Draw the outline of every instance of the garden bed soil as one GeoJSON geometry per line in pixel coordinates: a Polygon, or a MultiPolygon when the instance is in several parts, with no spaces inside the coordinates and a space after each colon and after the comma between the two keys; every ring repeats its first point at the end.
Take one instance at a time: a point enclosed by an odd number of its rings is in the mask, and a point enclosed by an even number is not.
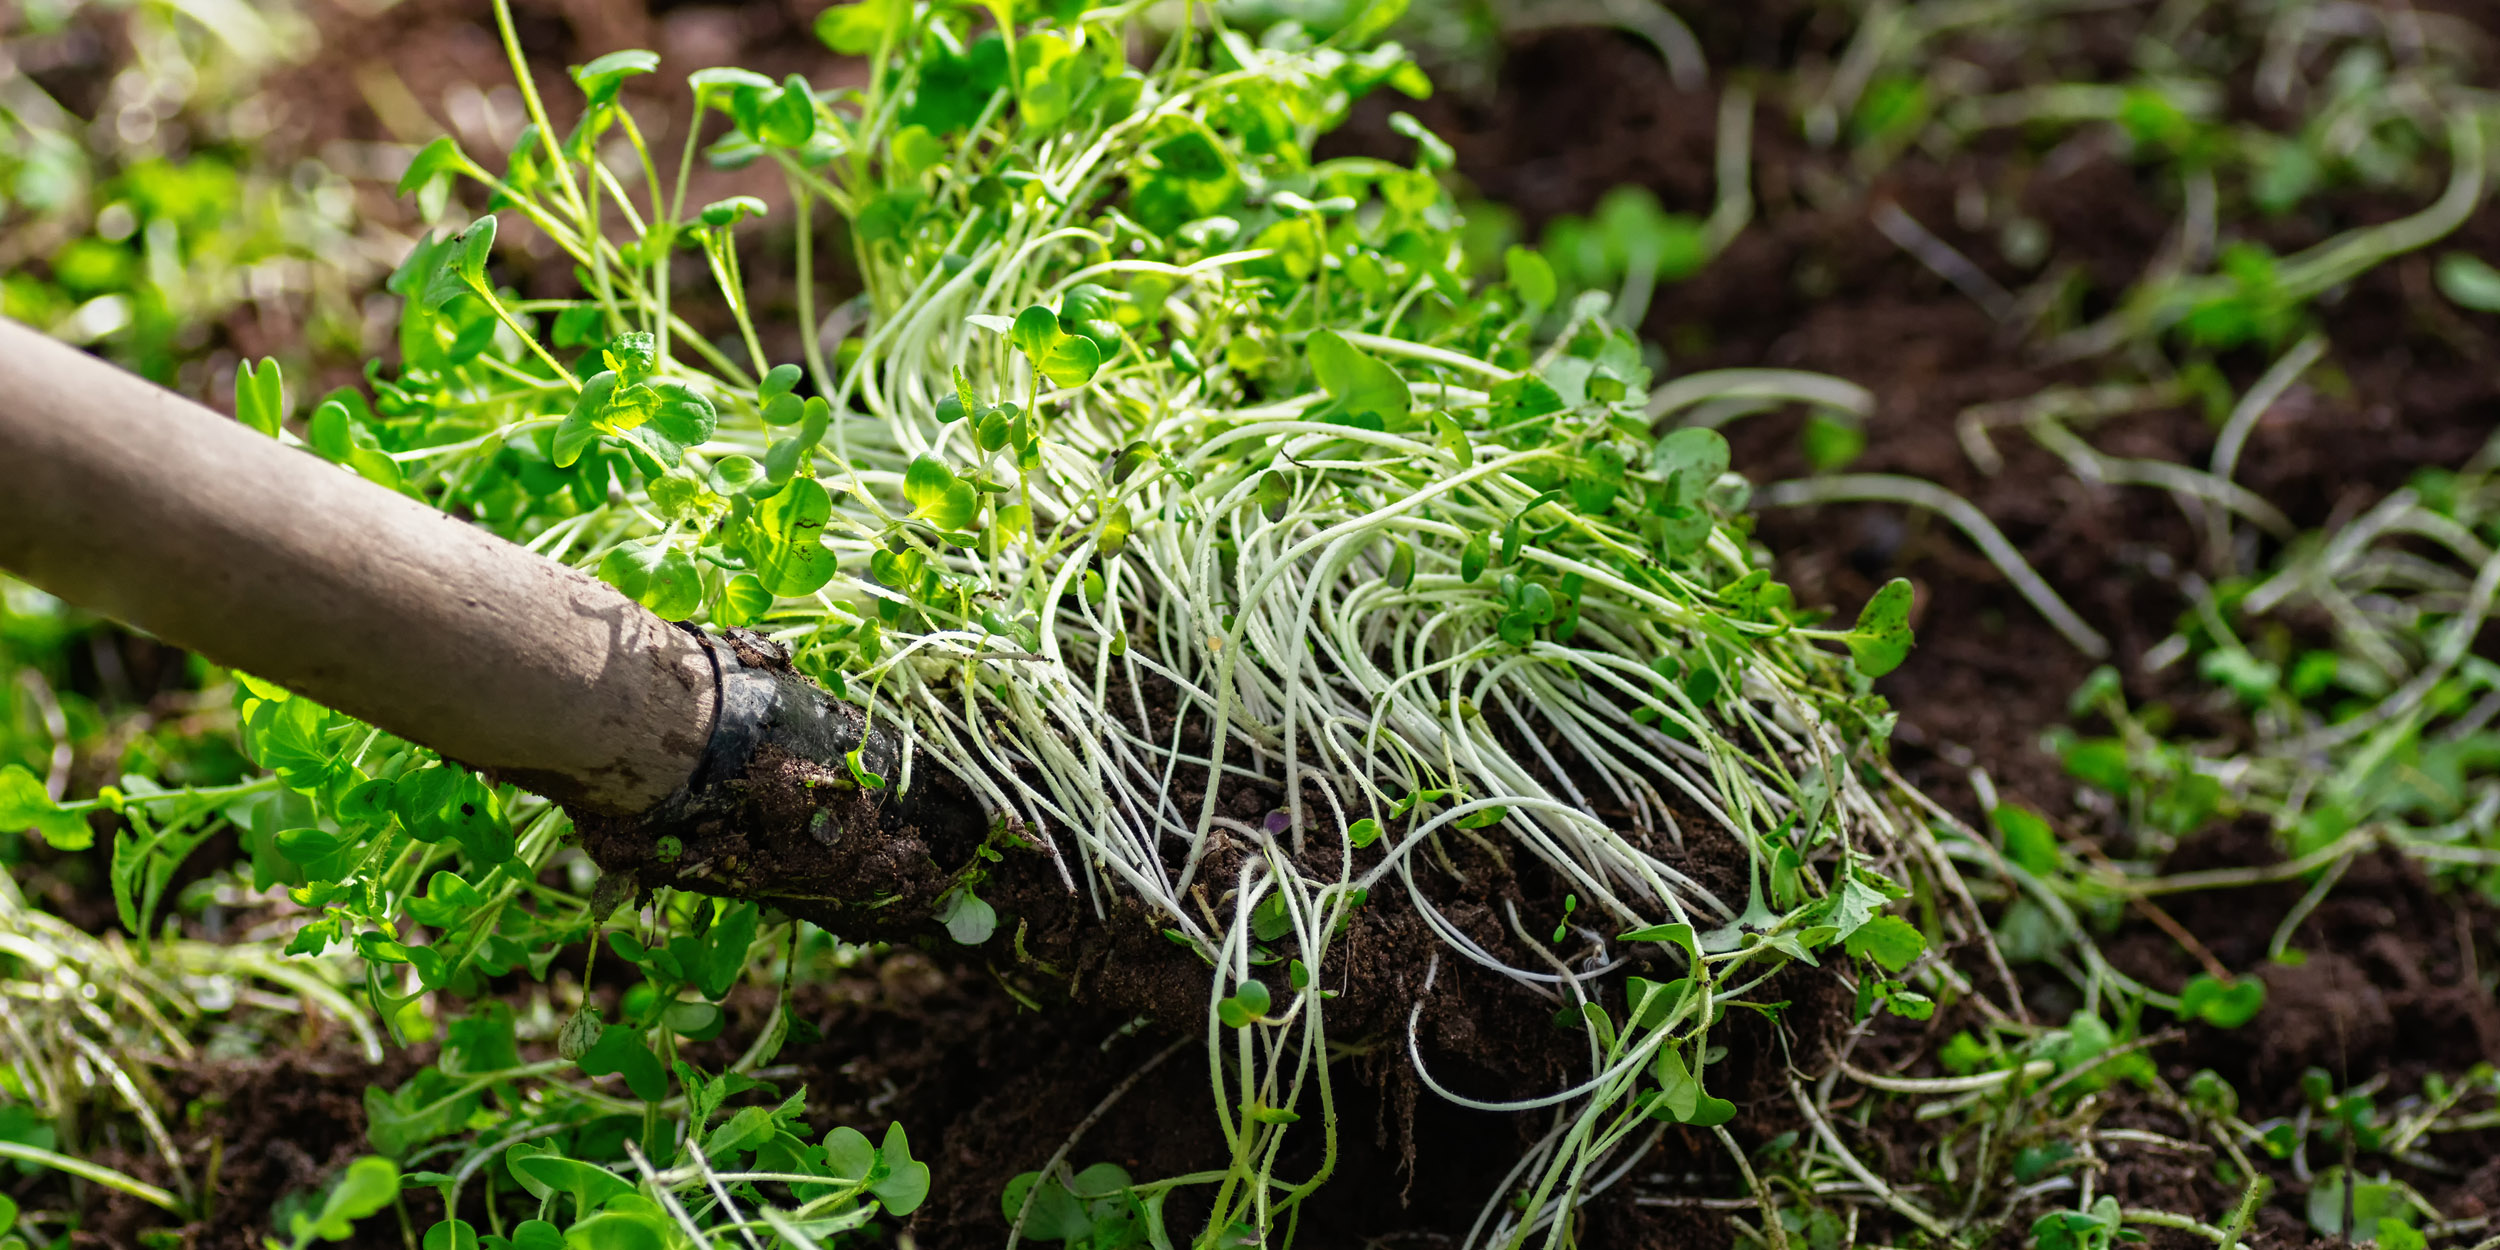
{"type": "MultiPolygon", "coordinates": [[[[2025,278],[1955,220],[1962,188],[2019,186],[2019,203],[2051,226],[2057,251],[2114,293],[2159,246],[2174,215],[2151,184],[2110,151],[2046,172],[1984,147],[1940,162],[1913,151],[1856,196],[1840,157],[1804,145],[1796,121],[1767,101],[1757,122],[1757,220],[1710,269],[1658,294],[1644,330],[1676,351],[1675,369],[1762,365],[1830,371],[1876,395],[1858,471],[1914,473],[1966,495],[2112,643],[2132,698],[2171,700],[2188,727],[2232,727],[2179,673],[2146,674],[2135,662],[2185,606],[2171,577],[2201,564],[2203,532],[2155,493],[2082,485],[2025,439],[2001,438],[2007,467],[1992,478],[1972,467],[1953,436],[1960,408],[2095,378],[2091,365],[2047,366],[1873,228],[1870,205],[1891,200],[2009,284],[2025,278]]],[[[940,965],[905,949],[856,977],[809,990],[804,1009],[822,1038],[784,1051],[811,1090],[811,1124],[906,1122],[936,1181],[914,1233],[931,1250],[997,1243],[1004,1178],[1042,1163],[1104,1097],[1126,1091],[1069,1156],[1163,1174],[1218,1157],[1198,1043],[1098,1008],[1024,1012],[987,970],[940,965]]],[[[2391,1073],[2389,1094],[2500,1053],[2500,1029],[2480,970],[2495,966],[2490,911],[2427,889],[2410,865],[2364,859],[2297,933],[2309,964],[2267,968],[2248,936],[2270,933],[2289,903],[2284,886],[2175,897],[2164,906],[2230,966],[2268,979],[2268,1008],[2244,1034],[2193,1027],[2152,1053],[2171,1078],[2212,1066],[2233,1080],[2251,1111],[2290,1110],[2303,1069],[2391,1073]]],[[[1851,611],[1889,576],[1919,585],[1919,646],[1879,688],[1902,714],[1894,755],[1907,774],[1974,821],[1973,768],[2042,811],[2067,812],[2071,783],[2037,743],[2093,663],[2070,648],[1955,533],[1893,508],[1840,507],[1764,516],[1759,533],[1802,600],[1851,611]]],[[[2421,465],[2458,464],[2492,434],[2500,397],[2492,328],[2430,310],[2425,258],[2377,269],[2323,309],[2332,363],[2260,423],[2239,479],[2307,527],[2351,515],[2421,465]]],[[[1417,112],[1451,141],[1473,186],[1537,224],[1628,181],[1650,186],[1670,210],[1709,211],[1716,94],[1677,92],[1646,47],[1612,32],[1555,31],[1518,38],[1489,97],[1367,104],[1343,146],[1403,154],[1383,120],[1390,106],[1417,112]]],[[[1529,1130],[1522,1119],[1467,1112],[1416,1091],[1399,1044],[1351,1060],[1342,1108],[1346,1156],[1305,1226],[1323,1244],[1433,1244],[1464,1227],[1529,1130]]],[[[248,1245],[238,1220],[303,1181],[292,1157],[351,1154],[358,1102],[336,1093],[397,1072],[334,1074],[318,1055],[198,1070],[200,1088],[232,1090],[184,1140],[226,1140],[218,1218],[193,1244],[248,1245]]],[[[505,79],[483,0],[410,0],[373,19],[324,21],[336,52],[285,87],[315,137],[397,138],[338,65],[390,65],[423,102],[505,79]]],[[[617,46],[662,46],[672,31],[739,32],[696,60],[822,73],[831,63],[794,35],[809,12],[678,8],[649,18],[585,3],[523,6],[522,38],[549,71],[617,46]]],[[[1849,24],[1800,3],[1685,6],[1714,65],[1741,78],[1836,56],[1849,24]]],[[[1629,1185],[1592,1205],[1582,1235],[1588,1245],[1723,1247],[1730,1233],[1720,1212],[1631,1202],[1629,1185]]],[[[2125,1202],[2217,1214],[2230,1203],[2203,1168],[2149,1154],[2117,1161],[2101,1181],[2125,1202]]],[[[2095,426],[2104,451],[2198,462],[2215,434],[2202,411],[2173,407],[2095,426]]],[[[2065,23],[2062,68],[2119,73],[2146,5],[2065,23]]],[[[1796,413],[1749,417],[1731,430],[1740,470],[1762,481],[1802,472],[1796,413]]],[[[2128,973],[2172,987],[2197,969],[2174,944],[2132,920],[2110,951],[2128,973]]],[[[2453,1217],[2500,1211],[2500,1167],[2410,1177],[2453,1217]]],[[[2233,825],[2188,841],[2172,866],[2263,863],[2277,855],[2261,832],[2233,825]]],[[[1736,1192],[1719,1151],[1670,1136],[1672,1158],[1640,1172],[1700,1173],[1716,1195],[1736,1192]]],[[[1520,1055],[1547,1049],[1504,1026],[1473,1039],[1487,1075],[1517,1076],[1520,1055]]],[[[1931,1052],[1938,1039],[1895,1023],[1862,1043],[1861,1064],[1931,1052]]],[[[2302,1245],[2296,1189],[2286,1189],[2258,1226],[2267,1244],[2302,1245]]],[[[2184,1136],[2160,1107],[2113,1093],[2112,1122],[2184,1136]]],[[[1912,1158],[1918,1126],[1878,1122],[1869,1155],[1912,1158]]],[[[2500,215],[2486,207],[2453,245],[2500,255],[2500,215]]],[[[2347,220],[2384,220],[2408,205],[2359,197],[2335,205],[2347,220]]],[[[2072,1008],[2047,975],[2032,982],[2031,1010],[2048,1019],[2072,1008]]],[[[118,1209],[104,1202],[89,1244],[114,1244],[118,1209]]],[[[2272,242],[2284,249],[2317,237],[2317,224],[2291,221],[2272,242]]],[[[2241,387],[2266,363],[2249,354],[2220,362],[2241,387]]],[[[2423,4],[2467,14],[2500,32],[2494,5],[2423,4]]],[[[1351,951],[1402,945],[1386,930],[1351,951]]],[[[2500,1139],[2453,1143],[2488,1157],[2500,1139]]],[[[1786,1125],[1747,1123],[1748,1142],[1786,1125]]]]}
{"type": "MultiPolygon", "coordinates": [[[[1955,421],[1962,408],[2102,380],[2092,362],[2051,366],[1880,232],[1872,210],[1893,202],[2012,288],[2027,277],[1998,257],[1992,235],[1956,225],[1967,189],[2014,187],[2021,210],[2050,224],[2056,263],[2076,264],[2112,299],[2173,230],[2177,210],[2111,147],[2050,172],[1985,146],[1938,161],[1913,152],[1852,196],[1846,155],[1809,149],[1795,118],[1766,103],[1755,125],[1757,220],[1705,271],[1656,295],[1643,330],[1675,353],[1674,372],[1759,365],[1827,372],[1867,387],[1876,400],[1853,471],[1921,476],[1971,499],[2109,642],[2132,701],[2170,703],[2184,736],[2225,736],[2244,727],[2231,707],[2178,666],[2152,674],[2137,661],[2187,610],[2177,574],[2209,567],[2203,527],[2156,491],[2087,485],[2021,435],[1997,438],[2006,466],[1986,476],[1960,448],[1955,421]]],[[[2500,1056],[2500,1014],[2491,1000],[2495,913],[2482,899],[2432,892],[2416,867],[2381,855],[2360,861],[2294,936],[2308,964],[2268,965],[2263,947],[2304,883],[2176,896],[2163,904],[2233,970],[2265,978],[2269,1003],[2243,1033],[2196,1025],[2152,1055],[2174,1083],[2207,1066],[2232,1080],[2251,1119],[2296,1111],[2302,1072],[2321,1067],[2342,1087],[2386,1071],[2386,1099],[2500,1056]]],[[[1918,646],[1878,688],[1901,714],[1894,759],[1927,792],[1984,828],[1971,775],[1984,771],[2001,794],[2050,813],[2068,812],[2075,784],[2038,739],[2070,718],[2066,700],[2096,663],[2067,644],[1956,531],[1898,507],[1856,505],[1763,514],[1758,534],[1802,603],[1834,605],[1845,618],[1894,575],[1916,583],[1918,646]]],[[[2307,530],[2353,517],[2423,466],[2458,466],[2500,430],[2500,337],[2488,318],[2469,323],[2432,293],[2427,254],[2384,265],[2321,304],[2329,360],[2259,422],[2237,478],[2307,530]]],[[[1678,92],[1649,48],[1613,32],[1573,30],[1516,39],[1492,98],[1370,103],[1348,147],[1396,157],[1409,149],[1383,122],[1390,107],[1413,110],[1449,142],[1479,193],[1521,211],[1530,230],[1627,182],[1650,187],[1666,209],[1705,216],[1712,208],[1716,94],[1678,92]]],[[[1711,6],[1695,25],[1715,64],[1735,72],[1835,55],[1846,32],[1796,6],[1711,6]]],[[[2089,433],[2104,453],[2201,465],[2217,429],[2201,408],[2173,406],[2099,423],[2089,433]]],[[[2209,1172],[2142,1159],[2112,1168],[2102,1183],[2126,1205],[2220,1213],[2233,1201],[2209,1172]]],[[[2065,49],[2068,74],[2117,71],[2151,5],[2083,17],[2025,46],[2065,49]]],[[[1747,417],[1729,430],[1736,468],[1759,482],[1803,476],[1802,412],[1747,417]]],[[[2393,219],[2419,207],[2393,196],[2339,195],[2326,213],[2267,226],[2266,242],[2283,254],[2353,225],[2393,219]]],[[[2173,990],[2199,966],[2148,921],[2132,918],[2107,949],[2124,972],[2173,990]]],[[[2174,870],[2279,862],[2271,837],[2241,822],[2188,839],[2166,866],[2174,870]]],[[[2453,1219],[2488,1214],[2500,1200],[2488,1165],[2452,1175],[2397,1169],[2453,1219]]],[[[2307,1241],[2289,1168],[2260,1228],[2281,1245],[2307,1241]]],[[[2500,212],[2488,204],[2441,247],[2500,254],[2500,212]]],[[[2025,977],[2035,1016],[2059,1020],[2077,1005],[2059,976],[2025,977]]],[[[2494,1140],[2446,1141],[2437,1153],[2450,1162],[2489,1159],[2494,1140]]],[[[2269,361],[2246,351],[2218,363],[2244,389],[2269,361]]],[[[1888,1152],[1904,1165],[1932,1133],[1903,1122],[1888,1152]]],[[[2500,39],[2500,9],[2437,5],[2473,17],[2500,39]]],[[[1901,1056],[1931,1055],[1951,1030],[1939,1028],[1901,1056]]],[[[2113,1110],[2114,1124],[2166,1114],[2150,1107],[2113,1110]]],[[[1611,1218],[1657,1220],[1655,1207],[1611,1218]]]]}

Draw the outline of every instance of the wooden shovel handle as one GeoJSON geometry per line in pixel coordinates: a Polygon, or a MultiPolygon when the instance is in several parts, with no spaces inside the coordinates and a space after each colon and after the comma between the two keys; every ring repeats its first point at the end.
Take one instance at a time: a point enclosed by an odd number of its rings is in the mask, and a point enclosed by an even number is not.
{"type": "Polygon", "coordinates": [[[292,690],[563,803],[620,816],[648,810],[686,781],[713,731],[718,679],[708,647],[602,583],[245,427],[23,326],[0,319],[0,568],[67,600],[292,690]]]}

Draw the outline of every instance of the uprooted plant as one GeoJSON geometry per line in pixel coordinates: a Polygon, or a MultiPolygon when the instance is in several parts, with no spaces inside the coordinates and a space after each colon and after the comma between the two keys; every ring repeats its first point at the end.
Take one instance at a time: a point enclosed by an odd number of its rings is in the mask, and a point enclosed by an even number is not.
{"type": "MultiPolygon", "coordinates": [[[[1415,162],[1312,158],[1312,143],[1367,90],[1426,86],[1370,19],[1314,43],[1288,23],[1256,41],[1204,13],[1149,31],[1145,3],[955,6],[868,0],[827,11],[819,35],[880,67],[866,88],[826,91],[725,68],[690,75],[696,121],[668,179],[619,92],[658,58],[617,52],[573,71],[580,116],[561,131],[524,71],[531,125],[497,171],[440,139],[400,184],[438,213],[461,178],[484,188],[493,214],[417,249],[398,273],[400,365],[314,406],[299,437],[314,453],[603,577],[662,616],[730,629],[743,662],[815,678],[857,717],[843,762],[760,759],[723,820],[637,825],[581,818],[583,841],[608,875],[544,883],[574,827],[563,810],[249,678],[237,697],[268,800],[304,810],[249,822],[255,878],[320,911],[291,949],[353,944],[375,1008],[401,1037],[440,1033],[444,1059],[369,1105],[374,1143],[445,1200],[429,1244],[468,1245],[462,1194],[479,1182],[493,1235],[518,1246],[558,1235],[552,1221],[503,1228],[500,1184],[599,1245],[771,1235],[805,1245],[919,1205],[930,1183],[898,1125],[879,1147],[847,1128],[811,1142],[797,1099],[730,1110],[790,1034],[786,1011],[718,1074],[677,1055],[725,1026],[719,1002],[761,957],[782,984],[834,953],[802,930],[1012,951],[1011,993],[1112,1002],[1202,1037],[1223,1165],[1165,1177],[1040,1174],[1009,1188],[1011,1227],[1110,1244],[1286,1236],[1340,1155],[1329,1020],[1339,1001],[1442,1098],[1551,1119],[1474,1224],[1472,1244],[1567,1243],[1574,1211],[1679,1124],[1706,1131],[1752,1176],[1722,1081],[1730,1008],[1780,1020],[1775,976],[1845,976],[1860,1006],[1918,1018],[1973,987],[1928,941],[1988,939],[1969,896],[1881,755],[1891,717],[1867,686],[1907,653],[1910,586],[1892,583],[1844,630],[1791,603],[1736,514],[1748,489],[1715,431],[1653,426],[1650,361],[1597,294],[1562,303],[1546,262],[1514,248],[1497,283],[1466,272],[1437,139],[1414,126],[1415,162]],[[1436,1080],[1422,1019],[1436,983],[1468,976],[1548,1004],[1585,1042],[1587,1077],[1565,1088],[1459,1092],[1436,1080]],[[610,1021],[585,1001],[556,1036],[558,1059],[524,1064],[507,1007],[445,1008],[584,940],[643,974],[610,1021]],[[794,224],[799,361],[771,361],[740,242],[777,211],[794,224]],[[1388,908],[1422,921],[1421,985],[1365,984],[1343,965],[1339,936],[1388,908]],[[498,221],[525,223],[577,266],[579,299],[520,299],[491,276],[498,221]],[[696,159],[778,169],[790,198],[687,204],[696,159]],[[822,217],[839,221],[863,290],[820,330],[816,253],[822,217]],[[1177,962],[1204,993],[1147,995],[1086,971],[1177,962]],[[700,267],[726,314],[717,341],[688,321],[679,271],[700,267]],[[1914,890],[1931,906],[1926,931],[1885,909],[1914,890]],[[1317,1136],[1318,1166],[1285,1173],[1286,1144],[1317,1136]],[[1196,1228],[1166,1228],[1167,1202],[1183,1191],[1196,1228]]],[[[241,418],[294,439],[274,366],[237,384],[241,418]]],[[[378,1165],[331,1197],[345,1220],[366,1211],[378,1165]]],[[[291,1225],[299,1244],[335,1226],[322,1208],[291,1225]]],[[[1856,1165],[1883,1199],[1932,1220],[1856,1165]]]]}

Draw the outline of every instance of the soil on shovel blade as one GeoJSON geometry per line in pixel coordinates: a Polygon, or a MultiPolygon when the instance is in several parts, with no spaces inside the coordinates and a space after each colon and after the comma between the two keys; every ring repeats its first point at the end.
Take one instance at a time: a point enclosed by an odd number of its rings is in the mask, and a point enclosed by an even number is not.
{"type": "MultiPolygon", "coordinates": [[[[1810,148],[1767,93],[1755,130],[1756,220],[1709,269],[1657,295],[1643,330],[1672,351],[1675,370],[1766,365],[1833,372],[1876,395],[1859,470],[1925,476],[1977,504],[2110,643],[2132,699],[2172,701],[2183,723],[2231,724],[2179,674],[2146,674],[2136,662],[2185,607],[2173,578],[2206,560],[2204,531],[2157,494],[2081,484],[2026,439],[1999,439],[2005,468],[1983,475],[1955,441],[1961,408],[2095,378],[2088,366],[2038,366],[1994,321],[1875,229],[1873,205],[1893,202],[2011,286],[2023,282],[1985,235],[1956,225],[1963,188],[2017,178],[2021,205],[2105,294],[2124,288],[2176,219],[2117,154],[2031,171],[1998,152],[1903,156],[1867,195],[1828,196],[1847,157],[1810,148]]],[[[782,1052],[809,1090],[811,1125],[905,1123],[934,1180],[912,1234],[931,1250],[999,1244],[1005,1180],[1040,1164],[1115,1095],[1068,1155],[1074,1165],[1114,1161],[1145,1177],[1219,1163],[1201,1035],[1139,1022],[1133,1007],[1162,988],[1025,1009],[1001,973],[903,945],[844,979],[808,989],[798,1011],[817,1035],[782,1052]]],[[[2296,1109],[2302,1072],[2323,1067],[2342,1085],[2385,1070],[2390,1095],[2500,1054],[2500,1025],[2482,972],[2500,960],[2489,910],[2430,889],[2407,863],[2360,860],[2295,936],[2314,957],[2302,967],[2267,966],[2261,949],[2298,887],[2174,896],[2164,906],[2228,966],[2267,978],[2266,1012],[2241,1033],[2192,1026],[2151,1052],[2170,1078],[2212,1067],[2235,1083],[2252,1118],[2296,1109]]],[[[2095,662],[2077,653],[1950,529],[1897,509],[1853,506],[1763,515],[1759,533],[1801,601],[1852,610],[1890,576],[1919,587],[1918,647],[1879,688],[1902,714],[1894,758],[1929,793],[1975,821],[1972,769],[2043,811],[2066,812],[2073,783],[2036,743],[2095,662]]],[[[1401,157],[1410,147],[1385,124],[1392,107],[1416,112],[1455,146],[1464,177],[1535,226],[1627,182],[1648,186],[1668,209],[1706,215],[1712,203],[1717,91],[1678,92],[1648,46],[1609,31],[1558,30],[1516,38],[1486,93],[1367,103],[1337,146],[1401,157]]],[[[2299,388],[2256,428],[2239,479],[2306,528],[2353,515],[2421,465],[2458,464],[2491,435],[2500,405],[2500,337],[2484,326],[2420,314],[2429,261],[2417,255],[2374,271],[2321,311],[2345,386],[2299,388]]],[[[1340,1071],[1341,1159],[1302,1225],[1310,1245],[1441,1245],[1462,1235],[1538,1125],[1442,1103],[1414,1081],[1397,1012],[1340,1071]]],[[[186,1151],[224,1150],[214,1219],[187,1232],[194,1246],[254,1246],[273,1202],[361,1149],[361,1085],[391,1085],[430,1056],[422,1047],[372,1070],[332,1051],[196,1073],[203,1114],[172,1125],[186,1151]]],[[[404,139],[337,65],[387,65],[434,115],[463,80],[489,91],[506,80],[485,0],[408,0],[373,17],[326,14],[336,54],[286,87],[301,141],[404,139]]],[[[677,60],[824,75],[832,65],[803,34],[815,4],[726,8],[521,4],[520,36],[543,76],[621,46],[657,46],[677,60]]],[[[1577,1039],[1504,984],[1453,977],[1447,965],[1425,1029],[1447,1085],[1509,1096],[1567,1085],[1577,1039]]],[[[1851,23],[1799,0],[1683,6],[1721,82],[1838,57],[1851,23]]],[[[1591,1204],[1579,1237],[1584,1246],[1721,1247],[1733,1236],[1721,1211],[1632,1203],[1629,1184],[1591,1204]]],[[[2217,1213],[2230,1205],[2206,1159],[2149,1153],[2115,1161],[2099,1182],[2126,1205],[2217,1213]]],[[[1392,907],[1374,906],[1345,948],[1360,977],[1381,985],[1420,988],[1428,942],[1392,907]]],[[[2104,451],[2199,463],[2215,437],[2201,410],[2144,411],[2094,427],[2104,451]]],[[[1762,482],[1803,473],[1799,413],[1771,413],[1730,427],[1739,469],[1762,482]]],[[[1782,1130],[1778,1047],[1767,1034],[1738,1039],[1746,1146],[1782,1130]]],[[[1679,1132],[1636,1171],[1692,1193],[1741,1193],[1722,1150],[1679,1132]]],[[[2131,921],[2109,952],[2127,974],[2173,990],[2199,967],[2147,922],[2131,921]]],[[[2397,1170],[2453,1219],[2500,1213],[2500,1164],[2449,1174],[2397,1170]]],[[[2117,72],[2149,5],[2062,26],[2075,64],[2117,72]]],[[[2191,838],[2169,862],[2177,870],[2279,859],[2262,829],[2231,825],[2191,838]]],[[[1897,1022],[1860,1042],[1860,1067],[1929,1052],[1962,1023],[1944,1013],[1925,1030],[1897,1022]]],[[[81,1244],[131,1245],[155,1212],[100,1193],[81,1244]]],[[[2307,1242],[2289,1171],[2257,1230],[2269,1246],[2307,1242]]],[[[1863,1157],[1909,1164],[1926,1129],[1905,1119],[1874,1123],[1863,1157]]],[[[2183,1137],[2161,1109],[2114,1092],[2107,1123],[2183,1137]]],[[[2034,1016],[2056,1020],[2075,1007],[2062,980],[2046,972],[2025,984],[2034,1016]]],[[[2486,207],[2450,245],[2500,255],[2500,214],[2486,207]]],[[[2352,196],[2334,206],[2341,224],[2394,218],[2407,204],[2352,196]]],[[[1554,914],[1553,884],[1523,873],[1505,887],[1523,908],[1554,914]]],[[[770,998],[741,990],[728,1036],[761,1027],[770,998]]],[[[2500,1157],[2500,1134],[2445,1143],[2448,1158],[2500,1157]]],[[[2289,221],[2271,242],[2285,252],[2322,235],[2316,222],[2289,221]]],[[[1309,1134],[1278,1174],[1307,1176],[1320,1162],[1309,1134]]],[[[2221,362],[2239,388],[2267,363],[2253,354],[2221,362]]],[[[416,1228],[441,1216],[430,1195],[410,1195],[416,1228]]],[[[136,1150],[111,1162],[152,1180],[150,1158],[136,1150]]],[[[2157,1245],[2191,1245],[2188,1235],[2155,1229],[2157,1245]]],[[[2500,12],[2470,11],[2500,33],[2500,12]]]]}

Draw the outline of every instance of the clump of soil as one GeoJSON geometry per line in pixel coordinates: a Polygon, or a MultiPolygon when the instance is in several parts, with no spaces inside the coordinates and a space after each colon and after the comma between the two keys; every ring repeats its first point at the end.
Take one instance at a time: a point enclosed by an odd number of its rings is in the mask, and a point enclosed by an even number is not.
{"type": "MultiPolygon", "coordinates": [[[[881,1112],[947,1144],[932,1206],[913,1225],[928,1246],[985,1245],[1005,1232],[994,1198],[1013,1174],[1039,1166],[1100,1099],[1140,1071],[1141,1058],[1170,1051],[1174,1061],[1142,1077],[1087,1141],[1091,1155],[1163,1175],[1226,1165],[1207,1085],[1203,1030],[1216,989],[1210,968],[1165,917],[1105,880],[1103,913],[1066,880],[1048,832],[993,826],[955,781],[924,761],[909,799],[861,790],[844,772],[768,745],[696,815],[657,823],[575,814],[584,847],[606,871],[633,875],[639,884],[759,900],[853,940],[881,939],[911,949],[958,992],[989,991],[963,1034],[927,1032],[922,1062],[976,1071],[995,1096],[921,1104],[900,1096],[881,1112]],[[937,918],[944,895],[968,880],[999,915],[996,932],[975,945],[952,939],[937,918]],[[978,1018],[1009,1001],[1043,1010],[992,1027],[978,1018]]],[[[1443,1084],[1496,1100],[1567,1088],[1587,1076],[1584,1029],[1556,1025],[1557,1002],[1449,952],[1404,897],[1385,888],[1318,957],[1280,942],[1279,957],[1301,956],[1320,969],[1331,1044],[1362,1056],[1335,1069],[1341,1155],[1329,1164],[1319,1130],[1291,1137],[1278,1176],[1335,1172],[1303,1217],[1314,1226],[1364,1235],[1461,1232],[1543,1126],[1534,1118],[1469,1111],[1426,1093],[1408,1057],[1408,1038],[1443,1084]]],[[[1754,1122],[1779,1114],[1788,1060],[1820,1064],[1853,1000],[1831,971],[1799,967],[1773,982],[1764,1001],[1786,1001],[1777,1024],[1743,1011],[1713,1036],[1730,1050],[1714,1086],[1754,1122]]],[[[1560,915],[1565,884],[1528,855],[1454,838],[1435,852],[1456,870],[1415,874],[1431,905],[1480,947],[1517,965],[1534,965],[1506,915],[1560,915]]],[[[1202,711],[1179,717],[1174,690],[1152,681],[1109,702],[1146,708],[1147,724],[1129,727],[1146,740],[1174,742],[1183,756],[1211,748],[1202,711]]],[[[1258,849],[1219,830],[1187,895],[1212,917],[1230,912],[1229,890],[1258,849]]],[[[1743,854],[1732,838],[1687,811],[1691,840],[1679,866],[1729,890],[1742,890],[1743,854]]],[[[1227,776],[1217,807],[1248,824],[1281,807],[1281,790],[1251,777],[1227,776]]],[[[1317,880],[1338,877],[1343,839],[1313,837],[1299,867],[1317,880]]],[[[1173,792],[1185,809],[1204,799],[1205,767],[1180,766],[1173,792]]],[[[1720,1151],[1706,1135],[1675,1135],[1673,1155],[1697,1166],[1720,1151]]],[[[1192,1227],[1202,1195],[1183,1193],[1168,1210],[1174,1228],[1192,1227]]],[[[1325,1110],[1314,1092],[1292,1109],[1316,1130],[1325,1110]]],[[[835,1049],[846,1071],[864,1055],[848,1035],[835,1049]]],[[[1354,851],[1356,873],[1377,865],[1386,846],[1354,851]]],[[[753,651],[749,663],[787,672],[779,655],[753,651]]],[[[1264,975],[1280,1002],[1291,992],[1273,968],[1264,975]]],[[[1643,969],[1668,980],[1679,968],[1643,969]]]]}

